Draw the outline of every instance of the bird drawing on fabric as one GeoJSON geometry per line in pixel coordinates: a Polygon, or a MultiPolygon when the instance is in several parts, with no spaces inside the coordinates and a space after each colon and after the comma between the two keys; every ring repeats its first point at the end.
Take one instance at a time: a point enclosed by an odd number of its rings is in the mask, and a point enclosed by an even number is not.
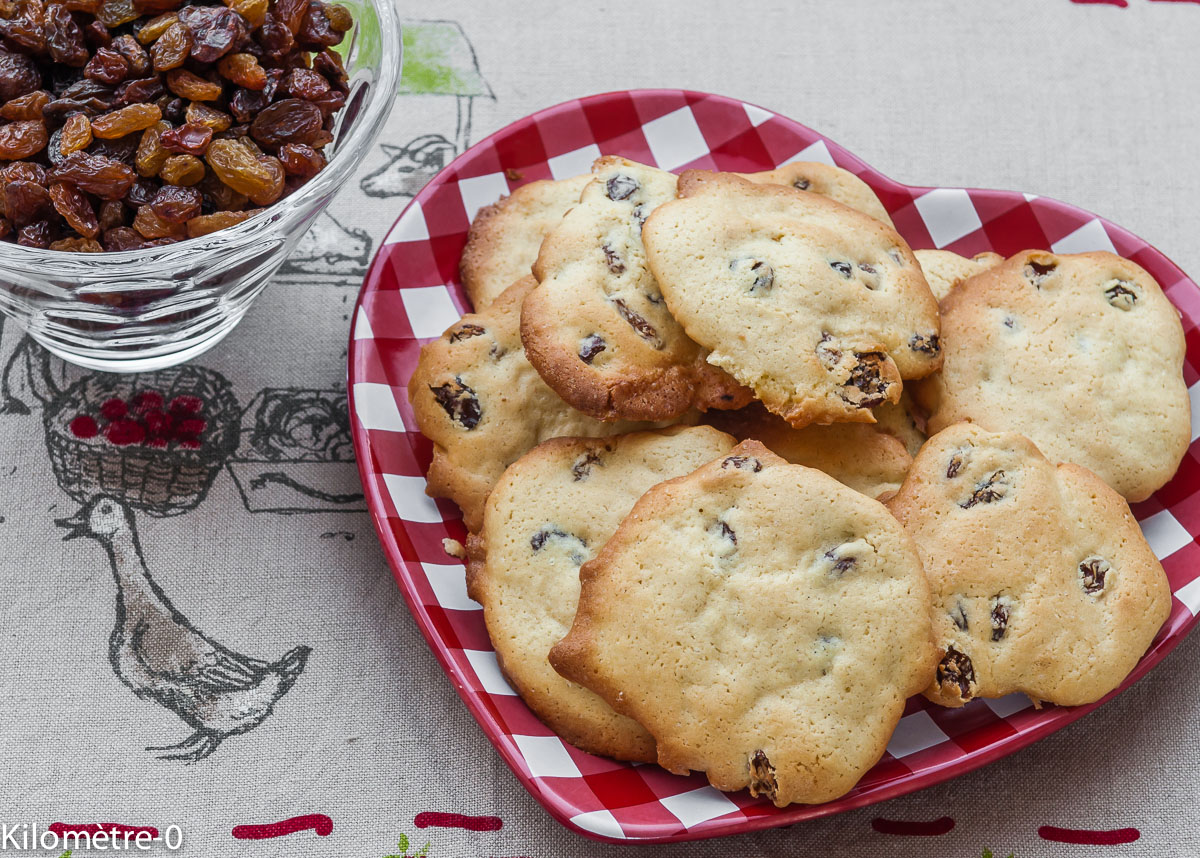
{"type": "Polygon", "coordinates": [[[64,539],[87,537],[96,540],[106,549],[117,586],[116,619],[109,645],[109,659],[116,676],[140,698],[154,701],[170,710],[195,730],[188,738],[175,745],[146,748],[167,759],[195,762],[212,754],[224,739],[253,729],[271,714],[274,704],[292,687],[304,668],[312,648],[297,645],[273,663],[234,652],[202,633],[173,605],[146,567],[132,512],[123,502],[104,494],[89,501],[74,517],[56,520],[56,524],[69,530],[64,539]]]}

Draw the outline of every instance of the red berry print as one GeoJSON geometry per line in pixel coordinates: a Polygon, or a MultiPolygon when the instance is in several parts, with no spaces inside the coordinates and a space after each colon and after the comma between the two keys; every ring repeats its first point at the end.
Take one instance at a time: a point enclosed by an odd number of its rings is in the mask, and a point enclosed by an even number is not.
{"type": "Polygon", "coordinates": [[[139,444],[145,439],[145,430],[143,426],[134,420],[122,418],[115,420],[108,425],[105,433],[108,440],[114,445],[121,446],[139,444]]]}
{"type": "Polygon", "coordinates": [[[128,411],[126,402],[118,398],[112,398],[105,401],[100,408],[100,413],[103,418],[112,421],[118,420],[126,416],[128,411]]]}
{"type": "Polygon", "coordinates": [[[197,397],[188,395],[181,395],[172,399],[169,408],[170,412],[174,415],[182,416],[195,415],[200,413],[203,407],[203,401],[197,397]]]}
{"type": "Polygon", "coordinates": [[[87,439],[95,437],[99,432],[99,427],[95,419],[88,415],[80,415],[73,418],[69,425],[69,429],[74,437],[82,439],[87,439]]]}
{"type": "Polygon", "coordinates": [[[140,414],[146,415],[155,411],[162,412],[164,405],[164,398],[161,393],[151,390],[147,390],[136,393],[132,399],[133,410],[140,414]]]}
{"type": "Polygon", "coordinates": [[[176,437],[182,439],[188,438],[195,439],[204,432],[206,428],[206,421],[201,418],[185,418],[177,421],[175,425],[175,433],[176,437]]]}

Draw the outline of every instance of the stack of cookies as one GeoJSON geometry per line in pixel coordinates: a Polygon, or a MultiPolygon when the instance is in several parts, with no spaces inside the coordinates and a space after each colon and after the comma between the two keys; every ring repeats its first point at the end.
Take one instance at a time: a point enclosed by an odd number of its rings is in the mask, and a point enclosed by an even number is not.
{"type": "Polygon", "coordinates": [[[1167,578],[1128,509],[1172,478],[1190,441],[1189,399],[1182,375],[1184,340],[1178,315],[1146,270],[1110,253],[1059,255],[1033,249],[1007,259],[910,249],[869,187],[851,173],[819,163],[794,163],[764,174],[669,172],[606,155],[587,177],[531,183],[478,214],[462,258],[461,276],[476,309],[423,349],[408,391],[421,430],[434,444],[427,491],[457,501],[470,534],[466,548],[468,592],[481,604],[502,671],[534,712],[564,739],[589,752],[706,774],[713,786],[765,796],[778,805],[825,802],[844,794],[878,761],[911,694],[950,707],[1019,691],[1041,704],[1078,705],[1098,700],[1126,678],[1169,615],[1167,578]]]}

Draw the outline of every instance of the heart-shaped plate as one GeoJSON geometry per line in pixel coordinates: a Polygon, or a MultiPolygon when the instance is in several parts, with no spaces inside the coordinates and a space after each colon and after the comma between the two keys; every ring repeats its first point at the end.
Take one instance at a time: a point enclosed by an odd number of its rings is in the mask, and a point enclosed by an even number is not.
{"type": "MultiPolygon", "coordinates": [[[[1105,249],[1134,260],[1155,277],[1181,312],[1188,346],[1184,371],[1194,403],[1200,390],[1200,290],[1176,265],[1142,239],[1091,213],[1057,201],[1015,192],[905,186],[881,174],[821,134],[766,109],[721,96],[676,90],[646,90],[604,94],[560,104],[519,120],[472,147],[432,179],[401,214],[373,261],[357,302],[348,357],[353,435],[366,497],[385,553],[417,623],[462,698],[496,748],[531,794],[560,822],[587,835],[613,841],[664,842],[759,830],[860,807],[932,785],[1013,753],[1090,712],[1099,705],[1034,709],[1023,695],[974,702],[954,711],[912,698],[883,758],[848,795],[824,805],[778,808],[745,792],[726,794],[710,788],[703,775],[675,776],[653,765],[629,765],[584,753],[558,739],[525,706],[499,672],[479,605],[466,596],[463,565],[444,552],[443,539],[466,540],[456,505],[427,497],[423,489],[432,446],[418,431],[405,390],[421,347],[470,309],[457,270],[470,221],[478,210],[527,181],[583,174],[600,154],[617,154],[674,171],[691,168],[746,172],[768,170],[794,160],[823,161],[855,172],[873,188],[912,248],[946,248],[968,256],[987,250],[1007,256],[1030,247],[1068,253],[1105,249]]],[[[1200,605],[1200,449],[1194,440],[1174,480],[1133,511],[1167,572],[1174,598],[1170,618],[1118,694],[1161,660],[1195,624],[1200,605]]]]}

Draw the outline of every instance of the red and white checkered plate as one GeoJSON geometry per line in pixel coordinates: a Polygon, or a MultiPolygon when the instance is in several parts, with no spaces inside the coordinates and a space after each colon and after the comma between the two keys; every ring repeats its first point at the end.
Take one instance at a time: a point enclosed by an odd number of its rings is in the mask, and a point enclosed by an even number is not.
{"type": "MultiPolygon", "coordinates": [[[[364,489],[385,552],[417,623],[463,699],[494,745],[532,795],[559,821],[578,832],[606,840],[656,842],[693,839],[780,826],[869,804],[932,785],[1008,755],[1086,714],[1097,706],[1033,708],[1023,695],[973,702],[959,710],[944,709],[912,698],[883,758],[848,795],[828,804],[780,809],[745,792],[726,794],[710,788],[703,776],[677,777],[653,765],[622,764],[581,752],[557,738],[530,712],[500,674],[478,604],[466,597],[463,565],[444,554],[442,538],[466,539],[456,505],[424,494],[431,444],[418,433],[405,390],[422,344],[436,337],[470,307],[458,279],[459,257],[474,213],[526,181],[577,176],[600,154],[618,154],[666,169],[767,170],[794,160],[823,161],[855,172],[875,190],[912,248],[947,248],[967,256],[990,250],[1007,256],[1030,247],[1065,253],[1106,249],[1134,260],[1155,276],[1182,314],[1189,349],[1184,369],[1193,404],[1200,398],[1200,289],[1163,254],[1119,226],[1065,203],[1016,192],[908,187],[887,178],[815,131],[763,108],[715,95],[673,90],[649,90],[598,95],[559,105],[526,117],[475,145],[438,174],[404,210],[375,257],[359,298],[350,339],[349,372],[353,432],[364,489]]],[[[1195,624],[1200,601],[1200,445],[1193,443],[1174,481],[1133,510],[1166,571],[1175,597],[1169,621],[1121,690],[1129,686],[1166,655],[1195,624]]]]}

